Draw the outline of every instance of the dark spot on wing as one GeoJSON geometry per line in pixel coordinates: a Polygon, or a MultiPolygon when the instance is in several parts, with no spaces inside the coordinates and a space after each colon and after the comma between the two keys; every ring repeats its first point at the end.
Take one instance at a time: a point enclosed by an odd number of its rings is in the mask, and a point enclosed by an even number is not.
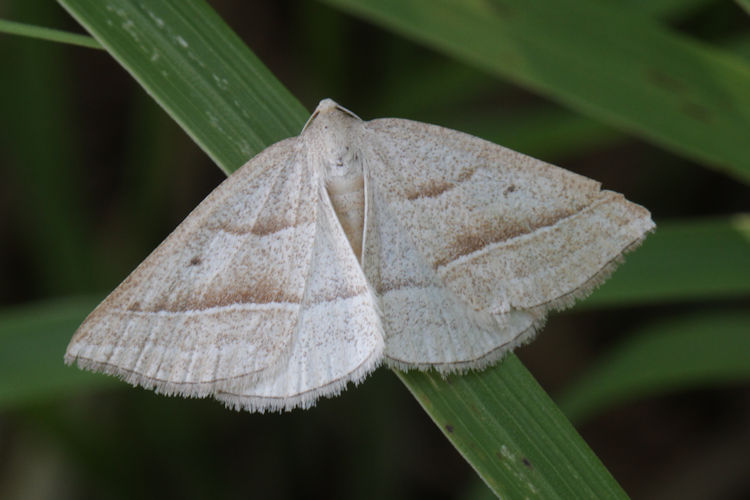
{"type": "Polygon", "coordinates": [[[406,198],[411,201],[420,198],[433,198],[455,187],[455,184],[451,182],[439,181],[431,181],[430,183],[424,184],[407,193],[406,198]]]}
{"type": "Polygon", "coordinates": [[[287,228],[298,226],[293,221],[287,220],[287,218],[279,216],[277,217],[266,217],[262,216],[257,219],[251,230],[251,233],[258,236],[263,236],[275,233],[287,228]]]}
{"type": "Polygon", "coordinates": [[[471,178],[477,168],[473,168],[462,171],[453,181],[443,180],[435,180],[431,179],[421,185],[415,186],[406,193],[406,198],[411,201],[420,198],[435,198],[452,189],[471,178]]]}

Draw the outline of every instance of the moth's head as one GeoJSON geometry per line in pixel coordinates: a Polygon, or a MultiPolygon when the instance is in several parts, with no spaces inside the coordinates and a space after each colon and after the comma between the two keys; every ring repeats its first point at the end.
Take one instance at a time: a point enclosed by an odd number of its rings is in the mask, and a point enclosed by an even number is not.
{"type": "Polygon", "coordinates": [[[361,141],[362,121],[353,113],[330,99],[324,99],[318,106],[308,121],[303,130],[300,137],[306,140],[310,154],[314,156],[313,161],[322,168],[327,183],[336,183],[349,180],[362,175],[361,148],[361,141]]]}

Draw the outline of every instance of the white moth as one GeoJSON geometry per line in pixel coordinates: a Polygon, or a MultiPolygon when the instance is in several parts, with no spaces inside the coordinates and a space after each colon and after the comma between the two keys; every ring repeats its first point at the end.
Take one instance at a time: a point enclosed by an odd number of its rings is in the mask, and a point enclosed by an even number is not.
{"type": "Polygon", "coordinates": [[[436,369],[443,373],[485,368],[534,335],[548,311],[567,307],[603,282],[621,260],[622,254],[638,245],[654,225],[647,210],[616,193],[600,190],[600,183],[469,135],[433,125],[399,119],[381,119],[365,122],[330,99],[322,100],[299,136],[284,140],[258,154],[211,193],[140,266],[90,314],[72,338],[64,360],[84,368],[118,375],[125,380],[163,393],[197,397],[213,396],[233,408],[260,411],[311,407],[319,397],[339,394],[349,382],[357,383],[382,363],[401,369],[436,369]]]}

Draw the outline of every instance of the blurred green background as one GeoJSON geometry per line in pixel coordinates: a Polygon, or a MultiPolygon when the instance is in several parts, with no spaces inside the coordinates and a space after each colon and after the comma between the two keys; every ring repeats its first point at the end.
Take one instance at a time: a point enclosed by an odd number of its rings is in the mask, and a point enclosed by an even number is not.
{"type": "MultiPolygon", "coordinates": [[[[739,3],[699,0],[621,0],[570,2],[563,8],[527,13],[515,2],[469,2],[476,15],[504,17],[503,31],[487,33],[470,17],[445,17],[448,1],[435,2],[430,11],[393,7],[399,2],[247,2],[224,0],[209,3],[272,72],[310,111],[323,97],[331,97],[366,119],[389,116],[411,118],[469,132],[596,179],[650,209],[659,228],[602,289],[570,311],[553,315],[539,338],[516,354],[574,423],[590,446],[633,498],[747,498],[750,494],[750,309],[750,191],[750,19],[739,3]],[[642,89],[632,77],[638,62],[661,57],[670,65],[644,64],[642,89]]],[[[309,410],[277,415],[235,414],[214,401],[167,398],[61,364],[65,345],[83,316],[133,269],[225,175],[107,52],[0,34],[0,400],[0,498],[297,498],[489,498],[489,492],[393,374],[382,368],[362,384],[309,410]]],[[[81,33],[82,29],[56,3],[2,0],[0,18],[81,33]]]]}

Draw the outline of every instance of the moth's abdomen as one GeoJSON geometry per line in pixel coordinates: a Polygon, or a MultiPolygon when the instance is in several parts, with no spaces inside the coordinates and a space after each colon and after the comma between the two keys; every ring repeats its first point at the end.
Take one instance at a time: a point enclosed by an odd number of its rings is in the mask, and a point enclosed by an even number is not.
{"type": "Polygon", "coordinates": [[[348,240],[358,260],[361,260],[365,209],[364,178],[362,174],[355,176],[351,176],[329,179],[326,185],[329,196],[336,214],[342,226],[348,240]]]}

